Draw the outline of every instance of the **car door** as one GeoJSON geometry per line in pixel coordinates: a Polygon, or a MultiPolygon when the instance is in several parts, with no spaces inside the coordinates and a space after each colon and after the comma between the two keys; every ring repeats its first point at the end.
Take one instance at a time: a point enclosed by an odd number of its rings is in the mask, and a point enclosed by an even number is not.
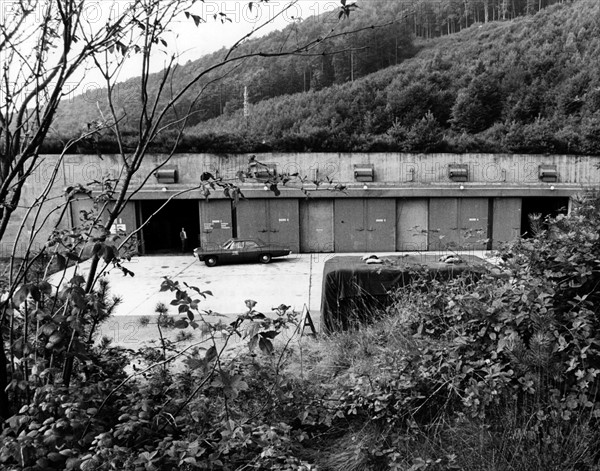
{"type": "Polygon", "coordinates": [[[244,260],[244,241],[235,241],[231,244],[228,255],[230,261],[234,263],[238,263],[244,260]]]}
{"type": "Polygon", "coordinates": [[[254,261],[258,259],[260,254],[260,246],[254,241],[245,241],[244,246],[244,260],[249,261],[254,261]]]}

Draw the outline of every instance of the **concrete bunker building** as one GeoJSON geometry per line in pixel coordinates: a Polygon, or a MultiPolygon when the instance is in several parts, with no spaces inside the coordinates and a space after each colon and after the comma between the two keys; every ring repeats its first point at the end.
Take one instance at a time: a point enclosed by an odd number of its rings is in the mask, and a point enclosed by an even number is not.
{"type": "MultiPolygon", "coordinates": [[[[119,227],[127,232],[142,228],[138,236],[140,254],[179,252],[179,232],[183,226],[188,233],[190,250],[197,245],[218,244],[230,237],[257,237],[269,242],[289,245],[294,252],[375,252],[492,249],[530,230],[529,214],[549,215],[568,210],[571,196],[600,186],[600,157],[560,155],[357,153],[256,153],[256,160],[267,165],[267,173],[297,173],[309,182],[328,178],[347,187],[341,192],[305,183],[309,197],[295,184],[280,186],[280,196],[265,188],[264,180],[269,174],[237,183],[246,197],[236,205],[220,191],[214,191],[207,200],[199,189],[188,191],[172,201],[148,222],[149,218],[175,193],[197,187],[204,171],[235,182],[237,171],[248,169],[249,155],[177,154],[158,170],[166,156],[158,154],[147,155],[132,188],[142,184],[144,175],[152,175],[133,196],[119,219],[119,227]]],[[[48,181],[46,173],[58,163],[59,176],[51,193],[58,197],[68,185],[86,184],[107,175],[119,175],[120,165],[118,156],[70,155],[60,158],[49,154],[26,187],[23,196],[23,207],[30,206],[48,181]]],[[[38,245],[44,242],[55,224],[65,229],[79,225],[81,211],[90,207],[90,198],[83,194],[70,204],[68,220],[55,221],[52,199],[47,203],[47,222],[37,235],[38,245]]],[[[5,240],[16,240],[17,227],[13,224],[5,240]]],[[[27,220],[25,229],[36,232],[35,223],[27,220]]]]}

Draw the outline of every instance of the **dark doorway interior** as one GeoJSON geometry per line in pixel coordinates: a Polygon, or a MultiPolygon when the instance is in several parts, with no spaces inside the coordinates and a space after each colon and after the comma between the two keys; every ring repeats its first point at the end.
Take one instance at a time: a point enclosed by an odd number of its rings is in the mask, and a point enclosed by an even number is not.
{"type": "MultiPolygon", "coordinates": [[[[187,241],[185,253],[190,253],[199,245],[198,238],[200,233],[199,212],[198,202],[194,200],[179,200],[170,202],[151,219],[143,229],[144,254],[182,253],[180,233],[183,226],[187,234],[187,241]]],[[[153,214],[163,205],[164,201],[149,200],[141,202],[141,210],[142,222],[146,221],[153,214]]]]}
{"type": "Polygon", "coordinates": [[[568,208],[569,198],[563,197],[531,197],[529,198],[523,198],[522,202],[521,225],[521,232],[524,237],[531,237],[535,230],[535,223],[532,225],[531,215],[540,215],[539,222],[541,228],[545,227],[544,221],[548,216],[555,217],[559,214],[567,214],[568,208]]]}

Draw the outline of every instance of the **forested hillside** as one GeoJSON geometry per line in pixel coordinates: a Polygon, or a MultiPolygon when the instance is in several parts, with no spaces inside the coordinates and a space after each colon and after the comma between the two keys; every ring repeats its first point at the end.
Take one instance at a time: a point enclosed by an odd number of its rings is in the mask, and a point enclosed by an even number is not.
{"type": "MultiPolygon", "coordinates": [[[[232,64],[199,80],[189,91],[186,98],[178,104],[179,111],[186,110],[193,99],[200,94],[190,117],[191,124],[224,114],[230,114],[243,107],[244,87],[248,89],[250,103],[256,103],[269,98],[312,90],[319,90],[335,83],[343,83],[399,63],[414,54],[410,30],[406,25],[407,6],[404,2],[363,0],[359,9],[340,22],[337,10],[288,25],[285,29],[273,32],[263,37],[242,42],[232,53],[232,57],[239,57],[251,53],[273,53],[329,36],[335,28],[336,37],[326,39],[303,55],[284,55],[280,57],[255,57],[232,64]],[[343,34],[358,31],[354,34],[343,34]]],[[[106,90],[99,84],[86,84],[86,93],[67,102],[62,105],[56,127],[58,134],[68,135],[86,123],[100,118],[99,106],[105,115],[110,115],[106,98],[106,90]]],[[[121,124],[134,129],[141,110],[141,86],[139,78],[133,78],[117,85],[113,97],[118,111],[124,119],[121,124]]],[[[229,51],[224,48],[212,54],[178,67],[173,73],[168,85],[173,92],[179,91],[197,74],[222,61],[229,51]]],[[[154,96],[162,74],[154,74],[149,81],[149,95],[154,96]]]]}
{"type": "MultiPolygon", "coordinates": [[[[242,152],[275,150],[290,151],[402,151],[594,153],[598,150],[600,125],[599,36],[600,5],[594,0],[522,0],[420,1],[398,2],[376,0],[359,2],[361,8],[343,25],[344,32],[393,21],[389,26],[365,30],[355,35],[343,36],[322,46],[317,56],[255,59],[243,63],[202,92],[180,151],[242,152]],[[247,108],[244,116],[244,89],[247,89],[247,108]]],[[[304,39],[326,34],[332,26],[321,18],[310,18],[300,24],[244,44],[237,54],[253,50],[272,50],[285,41],[304,39]]],[[[57,131],[62,135],[70,135],[78,126],[98,118],[97,102],[84,97],[65,106],[57,131]]],[[[139,115],[139,83],[135,78],[121,85],[117,94],[123,115],[131,118],[139,115]]],[[[180,80],[218,60],[224,55],[224,50],[180,68],[180,80]]],[[[100,151],[111,151],[110,136],[100,137],[100,151]]],[[[164,134],[156,149],[169,142],[169,133],[164,134]]]]}
{"type": "Polygon", "coordinates": [[[600,146],[600,3],[594,0],[581,0],[573,3],[554,5],[534,15],[473,26],[454,35],[435,39],[410,60],[351,83],[335,85],[326,90],[310,92],[262,102],[251,106],[247,118],[240,113],[202,123],[189,131],[189,139],[200,149],[254,150],[265,146],[277,150],[320,150],[337,151],[364,150],[480,152],[573,153],[597,153],[600,146]]]}

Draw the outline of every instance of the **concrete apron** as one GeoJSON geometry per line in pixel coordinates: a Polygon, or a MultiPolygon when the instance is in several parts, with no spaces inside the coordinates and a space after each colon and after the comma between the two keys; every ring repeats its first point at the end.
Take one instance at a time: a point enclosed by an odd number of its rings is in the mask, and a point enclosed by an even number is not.
{"type": "MultiPolygon", "coordinates": [[[[124,264],[135,276],[124,276],[120,270],[112,268],[103,275],[108,280],[111,294],[121,297],[122,302],[116,309],[114,315],[102,327],[101,334],[109,337],[117,344],[133,349],[138,348],[145,342],[159,337],[155,326],[140,327],[139,320],[142,316],[154,317],[157,303],[163,303],[169,307],[169,314],[178,317],[177,307],[169,305],[175,293],[159,291],[165,275],[175,281],[197,287],[202,291],[211,291],[212,295],[204,299],[191,289],[187,291],[193,299],[201,299],[200,310],[213,311],[225,316],[220,319],[227,324],[247,310],[244,300],[251,299],[257,302],[255,309],[273,318],[272,308],[284,303],[300,313],[306,305],[316,327],[320,331],[320,310],[324,262],[334,256],[362,256],[362,254],[293,254],[287,257],[275,259],[267,265],[256,263],[221,265],[209,268],[190,255],[172,256],[147,256],[137,257],[124,264]]],[[[78,266],[77,272],[85,276],[89,268],[89,261],[78,266]]],[[[57,274],[49,280],[57,288],[61,281],[57,274]]],[[[468,253],[485,258],[490,255],[484,251],[468,253]]],[[[72,267],[63,279],[67,281],[74,275],[72,267]]],[[[395,255],[399,253],[376,253],[380,256],[395,255]]],[[[173,339],[176,332],[168,336],[173,339]]],[[[207,318],[216,321],[218,317],[207,318]]]]}

